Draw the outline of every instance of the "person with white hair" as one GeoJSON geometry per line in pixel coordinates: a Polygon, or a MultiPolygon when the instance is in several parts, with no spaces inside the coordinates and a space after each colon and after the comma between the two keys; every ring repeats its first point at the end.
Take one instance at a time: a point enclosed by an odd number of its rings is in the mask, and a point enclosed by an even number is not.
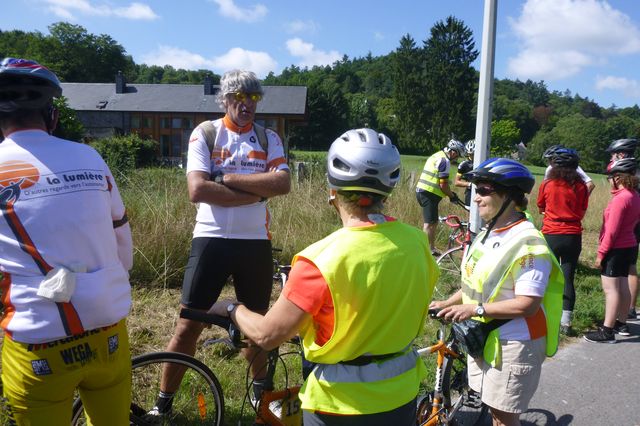
{"type": "MultiPolygon", "coordinates": [[[[233,277],[233,283],[238,300],[257,312],[265,313],[268,309],[273,282],[273,269],[267,201],[271,197],[287,194],[290,189],[290,175],[281,139],[276,132],[259,126],[254,122],[257,107],[265,92],[254,72],[233,69],[221,77],[218,100],[227,113],[223,118],[202,123],[193,132],[189,141],[187,161],[187,178],[189,199],[199,205],[190,254],[183,281],[181,306],[194,309],[207,310],[215,303],[229,277],[233,277]]],[[[166,350],[194,355],[197,341],[204,327],[202,323],[180,317],[166,350]]],[[[172,399],[182,380],[183,371],[173,365],[167,365],[163,373],[160,395],[150,415],[165,416],[171,413],[172,399]]],[[[254,381],[254,394],[259,397],[265,372],[266,354],[247,347],[242,353],[250,363],[254,381]]]]}

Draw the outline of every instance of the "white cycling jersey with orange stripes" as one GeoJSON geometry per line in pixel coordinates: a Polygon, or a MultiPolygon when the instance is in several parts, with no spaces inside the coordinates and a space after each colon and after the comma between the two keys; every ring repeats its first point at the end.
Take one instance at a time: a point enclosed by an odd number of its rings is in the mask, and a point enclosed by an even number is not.
{"type": "MultiPolygon", "coordinates": [[[[281,170],[288,170],[281,139],[273,130],[266,129],[268,144],[267,154],[262,149],[252,126],[241,130],[224,118],[213,121],[217,133],[214,150],[210,153],[204,133],[197,127],[193,132],[190,139],[188,151],[187,172],[200,171],[215,175],[221,172],[225,174],[230,173],[247,174],[262,173],[272,169],[281,170]]],[[[198,209],[193,237],[213,237],[235,239],[270,239],[269,228],[269,213],[265,201],[252,204],[234,207],[225,207],[213,204],[200,203],[198,209]]]]}
{"type": "Polygon", "coordinates": [[[21,343],[39,343],[52,341],[116,323],[128,314],[131,302],[128,270],[132,265],[132,241],[123,203],[113,178],[107,166],[95,150],[89,146],[52,137],[42,130],[25,130],[12,133],[0,144],[0,269],[2,276],[0,286],[4,311],[0,324],[8,336],[21,343]],[[75,288],[68,301],[55,301],[37,294],[38,288],[47,274],[61,268],[74,270],[75,288]]]}

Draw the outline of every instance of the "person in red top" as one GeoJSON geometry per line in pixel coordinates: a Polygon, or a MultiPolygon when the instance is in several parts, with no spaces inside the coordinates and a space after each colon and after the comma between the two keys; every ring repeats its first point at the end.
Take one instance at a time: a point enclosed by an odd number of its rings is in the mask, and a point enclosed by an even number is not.
{"type": "Polygon", "coordinates": [[[598,330],[584,334],[585,340],[600,343],[615,343],[615,333],[622,335],[630,335],[626,322],[630,300],[628,281],[629,266],[637,258],[638,244],[633,230],[640,220],[640,195],[635,189],[638,185],[638,179],[635,175],[637,170],[637,162],[635,158],[625,158],[614,161],[607,173],[611,188],[612,197],[603,214],[603,224],[601,229],[595,266],[601,269],[601,277],[603,289],[605,296],[605,315],[603,324],[598,330]]]}
{"type": "Polygon", "coordinates": [[[562,148],[555,151],[551,158],[551,168],[548,178],[540,185],[537,203],[539,210],[543,215],[543,223],[542,232],[549,246],[561,265],[565,281],[563,301],[563,311],[561,321],[561,333],[570,335],[572,314],[575,304],[575,296],[574,279],[582,244],[582,226],[581,222],[588,206],[589,191],[586,185],[577,172],[579,157],[574,149],[562,148]]]}

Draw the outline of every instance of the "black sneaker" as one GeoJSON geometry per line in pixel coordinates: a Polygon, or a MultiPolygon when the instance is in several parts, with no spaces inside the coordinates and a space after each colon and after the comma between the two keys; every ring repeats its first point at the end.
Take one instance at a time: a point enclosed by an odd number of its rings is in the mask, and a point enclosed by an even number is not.
{"type": "Polygon", "coordinates": [[[613,329],[603,326],[598,328],[598,330],[585,333],[584,338],[586,341],[598,343],[616,343],[615,335],[613,329]]]}
{"type": "Polygon", "coordinates": [[[633,319],[633,320],[637,319],[637,313],[635,308],[631,308],[629,311],[627,319],[633,319]]]}
{"type": "Polygon", "coordinates": [[[615,324],[613,329],[615,333],[620,335],[623,336],[629,336],[631,335],[627,324],[616,320],[615,324]]]}

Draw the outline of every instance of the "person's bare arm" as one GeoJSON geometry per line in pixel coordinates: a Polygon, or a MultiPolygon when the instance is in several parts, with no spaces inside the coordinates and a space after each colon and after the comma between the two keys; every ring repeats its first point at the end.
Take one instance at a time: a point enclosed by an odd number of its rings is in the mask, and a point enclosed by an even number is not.
{"type": "Polygon", "coordinates": [[[590,181],[585,183],[587,187],[588,191],[589,196],[595,188],[595,183],[594,185],[593,181],[590,181]]]}
{"type": "Polygon", "coordinates": [[[463,179],[462,180],[462,175],[458,174],[456,174],[454,185],[457,187],[461,187],[465,188],[470,187],[471,183],[463,179]]]}
{"type": "Polygon", "coordinates": [[[269,198],[274,196],[287,194],[290,190],[290,176],[288,170],[279,170],[277,171],[269,171],[264,173],[246,174],[240,174],[230,173],[223,176],[224,185],[229,188],[254,194],[260,197],[269,198]]]}
{"type": "MultiPolygon", "coordinates": [[[[305,322],[311,320],[311,316],[281,294],[277,301],[273,306],[264,316],[250,310],[246,306],[241,305],[236,308],[232,315],[232,321],[238,326],[245,336],[265,350],[269,350],[274,348],[296,335],[305,322]]],[[[227,314],[226,308],[231,301],[229,300],[223,300],[215,303],[209,312],[214,314],[226,316],[227,314]]]]}
{"type": "Polygon", "coordinates": [[[450,188],[448,178],[440,178],[439,183],[441,190],[444,192],[446,196],[450,198],[454,198],[454,194],[452,190],[450,188]]]}
{"type": "MultiPolygon", "coordinates": [[[[534,315],[540,307],[542,298],[533,296],[515,295],[516,298],[483,304],[485,311],[485,316],[497,319],[507,319],[524,317],[528,317],[534,315]]],[[[442,309],[438,315],[449,321],[459,322],[470,318],[476,315],[475,311],[477,304],[461,304],[448,306],[442,309]]]]}
{"type": "Polygon", "coordinates": [[[200,202],[217,205],[225,207],[231,207],[250,204],[260,201],[261,196],[236,189],[211,181],[208,173],[200,171],[192,171],[187,174],[188,191],[190,201],[195,203],[200,202]]]}

